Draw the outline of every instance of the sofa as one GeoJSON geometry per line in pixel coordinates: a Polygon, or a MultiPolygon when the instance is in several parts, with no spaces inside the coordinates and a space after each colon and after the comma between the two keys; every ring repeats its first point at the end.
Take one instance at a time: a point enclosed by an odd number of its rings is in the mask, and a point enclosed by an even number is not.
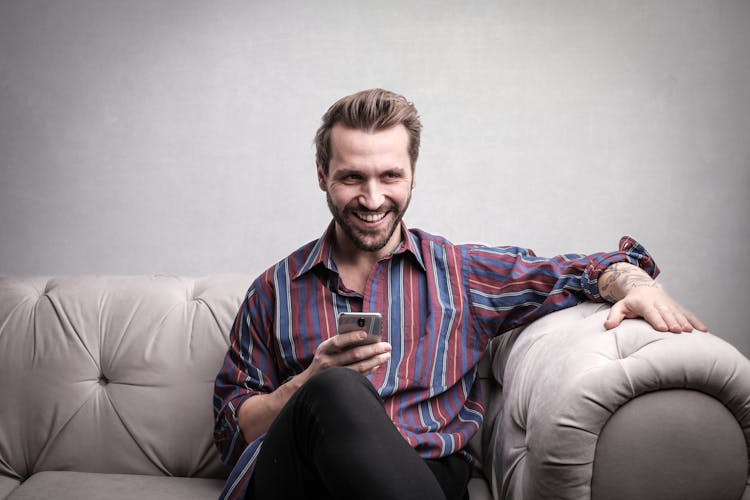
{"type": "MultiPolygon", "coordinates": [[[[227,346],[229,328],[252,276],[219,275],[200,278],[158,276],[0,277],[0,499],[216,499],[229,470],[221,464],[213,444],[212,385],[227,346]]],[[[604,304],[587,303],[549,315],[526,327],[501,335],[490,344],[480,370],[486,401],[486,421],[471,447],[481,464],[470,484],[470,500],[559,498],[564,499],[750,499],[748,484],[748,445],[750,441],[750,362],[729,344],[712,334],[694,333],[678,335],[657,333],[641,320],[627,320],[612,332],[601,328],[608,309],[604,304]]]]}

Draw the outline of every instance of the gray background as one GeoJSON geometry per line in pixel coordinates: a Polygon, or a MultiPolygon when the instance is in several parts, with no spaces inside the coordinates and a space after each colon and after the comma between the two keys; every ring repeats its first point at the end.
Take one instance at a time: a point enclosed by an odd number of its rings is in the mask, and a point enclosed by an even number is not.
{"type": "Polygon", "coordinates": [[[338,97],[375,85],[399,91],[417,104],[424,122],[423,146],[408,223],[454,240],[529,246],[541,255],[614,249],[621,234],[632,234],[650,250],[663,270],[662,283],[719,334],[750,355],[746,323],[750,197],[750,1],[383,1],[377,2],[29,1],[1,0],[0,13],[0,274],[248,273],[248,279],[305,242],[320,236],[329,219],[323,193],[316,187],[312,139],[322,113],[338,97]]]}

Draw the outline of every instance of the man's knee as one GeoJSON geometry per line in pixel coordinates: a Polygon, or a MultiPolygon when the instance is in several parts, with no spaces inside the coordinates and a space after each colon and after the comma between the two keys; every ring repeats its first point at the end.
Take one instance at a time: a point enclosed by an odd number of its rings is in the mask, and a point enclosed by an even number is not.
{"type": "Polygon", "coordinates": [[[374,389],[367,378],[355,371],[342,367],[333,367],[313,376],[302,388],[307,392],[329,398],[332,396],[356,394],[363,390],[374,392],[374,389]]]}
{"type": "Polygon", "coordinates": [[[367,378],[355,371],[341,367],[334,367],[314,376],[301,387],[300,403],[311,409],[335,411],[342,416],[346,412],[352,410],[356,411],[371,405],[383,406],[379,395],[367,378]]]}

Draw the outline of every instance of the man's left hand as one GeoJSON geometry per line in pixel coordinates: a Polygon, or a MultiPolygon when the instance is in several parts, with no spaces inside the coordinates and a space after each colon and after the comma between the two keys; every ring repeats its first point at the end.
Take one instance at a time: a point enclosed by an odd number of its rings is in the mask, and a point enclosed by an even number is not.
{"type": "Polygon", "coordinates": [[[621,262],[609,266],[602,274],[599,281],[599,289],[602,297],[614,303],[604,324],[605,330],[616,328],[625,318],[644,318],[656,331],[677,333],[690,332],[696,329],[704,332],[709,329],[693,314],[682,307],[666,293],[664,289],[646,273],[639,268],[628,263],[621,262]]]}
{"type": "Polygon", "coordinates": [[[638,287],[630,289],[624,298],[613,304],[608,317],[604,324],[605,329],[609,330],[617,327],[625,318],[644,318],[656,331],[677,333],[690,332],[696,329],[704,332],[709,329],[693,314],[681,306],[667,294],[659,284],[648,287],[638,287]]]}

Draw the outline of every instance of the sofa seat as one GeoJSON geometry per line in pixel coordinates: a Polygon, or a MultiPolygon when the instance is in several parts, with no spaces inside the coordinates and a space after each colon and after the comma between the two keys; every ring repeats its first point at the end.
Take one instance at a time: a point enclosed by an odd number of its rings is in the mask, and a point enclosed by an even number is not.
{"type": "Polygon", "coordinates": [[[220,493],[224,483],[224,479],[214,479],[124,474],[111,474],[68,471],[43,471],[35,474],[10,493],[6,500],[37,500],[41,499],[74,500],[88,499],[127,500],[138,499],[181,500],[189,498],[216,499],[220,493]]]}

